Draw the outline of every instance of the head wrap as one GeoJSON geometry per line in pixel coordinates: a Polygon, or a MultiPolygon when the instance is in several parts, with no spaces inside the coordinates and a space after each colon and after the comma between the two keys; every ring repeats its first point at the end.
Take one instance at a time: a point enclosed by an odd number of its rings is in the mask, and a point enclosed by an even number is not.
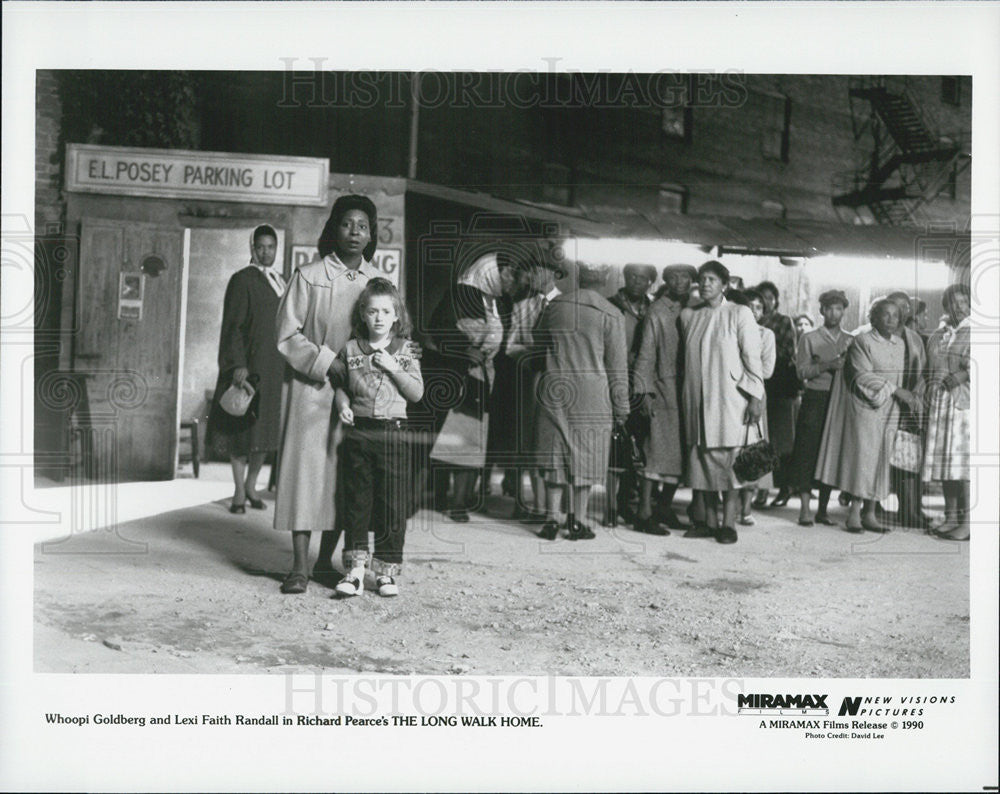
{"type": "Polygon", "coordinates": [[[461,273],[458,279],[458,284],[474,287],[490,297],[496,298],[502,296],[502,290],[497,253],[491,253],[480,257],[461,273]]]}

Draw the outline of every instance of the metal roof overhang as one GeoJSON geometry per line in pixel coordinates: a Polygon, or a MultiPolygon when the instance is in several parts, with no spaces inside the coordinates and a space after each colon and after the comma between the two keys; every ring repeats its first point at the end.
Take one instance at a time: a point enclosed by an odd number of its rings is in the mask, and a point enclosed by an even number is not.
{"type": "Polygon", "coordinates": [[[970,232],[949,228],[942,229],[875,225],[852,225],[803,219],[744,218],[708,215],[649,215],[631,210],[620,211],[591,209],[582,211],[525,201],[511,201],[488,194],[406,179],[406,191],[432,198],[461,204],[499,215],[520,215],[539,222],[552,224],[557,234],[602,238],[624,238],[657,239],[699,246],[705,249],[716,248],[725,253],[801,258],[829,255],[854,256],[861,258],[928,259],[958,264],[969,254],[970,232]]]}
{"type": "Polygon", "coordinates": [[[575,235],[600,238],[622,236],[613,225],[592,219],[580,212],[527,201],[510,201],[489,194],[407,179],[406,192],[476,208],[491,214],[520,216],[553,226],[553,235],[575,235]]]}

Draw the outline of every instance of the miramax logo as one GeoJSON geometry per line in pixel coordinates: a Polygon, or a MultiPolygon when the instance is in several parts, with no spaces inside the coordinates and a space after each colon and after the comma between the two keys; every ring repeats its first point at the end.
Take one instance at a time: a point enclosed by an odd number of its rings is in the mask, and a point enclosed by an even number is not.
{"type": "Polygon", "coordinates": [[[738,694],[738,714],[758,716],[765,715],[829,715],[829,709],[826,703],[828,694],[767,694],[738,694]]]}

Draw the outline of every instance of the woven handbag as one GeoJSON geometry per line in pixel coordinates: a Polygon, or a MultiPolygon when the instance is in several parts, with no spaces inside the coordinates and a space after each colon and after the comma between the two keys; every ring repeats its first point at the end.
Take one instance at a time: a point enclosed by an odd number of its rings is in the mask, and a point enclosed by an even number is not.
{"type": "MultiPolygon", "coordinates": [[[[749,436],[749,425],[746,425],[745,444],[740,450],[733,465],[733,471],[739,481],[745,483],[753,483],[775,469],[779,459],[770,442],[762,438],[761,440],[752,444],[747,444],[749,436]]],[[[759,420],[757,424],[758,433],[763,436],[759,420]]]]}
{"type": "Polygon", "coordinates": [[[901,470],[913,473],[920,471],[923,460],[923,454],[921,438],[918,434],[901,429],[897,429],[894,436],[890,458],[891,465],[901,470]]]}

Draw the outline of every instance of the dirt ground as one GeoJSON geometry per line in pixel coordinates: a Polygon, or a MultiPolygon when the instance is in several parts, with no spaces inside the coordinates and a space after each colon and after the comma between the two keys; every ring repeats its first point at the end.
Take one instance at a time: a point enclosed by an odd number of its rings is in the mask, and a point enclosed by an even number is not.
{"type": "MultiPolygon", "coordinates": [[[[599,528],[596,541],[539,541],[529,527],[508,520],[511,501],[491,496],[488,515],[474,514],[470,524],[455,524],[428,510],[410,520],[406,569],[398,599],[383,599],[370,592],[352,600],[333,599],[332,581],[313,582],[304,596],[282,596],[277,589],[291,558],[289,536],[269,529],[273,510],[230,516],[227,501],[191,507],[72,538],[69,543],[36,547],[34,660],[36,672],[129,673],[251,673],[314,669],[332,673],[605,675],[791,677],[966,677],[969,673],[969,545],[942,542],[910,530],[855,536],[833,527],[797,527],[797,503],[757,515],[757,526],[740,529],[739,543],[726,547],[711,540],[644,536],[625,528],[599,528]]],[[[845,511],[834,504],[833,517],[843,520],[845,511]]],[[[685,507],[689,492],[680,491],[677,502],[685,507]]]]}

